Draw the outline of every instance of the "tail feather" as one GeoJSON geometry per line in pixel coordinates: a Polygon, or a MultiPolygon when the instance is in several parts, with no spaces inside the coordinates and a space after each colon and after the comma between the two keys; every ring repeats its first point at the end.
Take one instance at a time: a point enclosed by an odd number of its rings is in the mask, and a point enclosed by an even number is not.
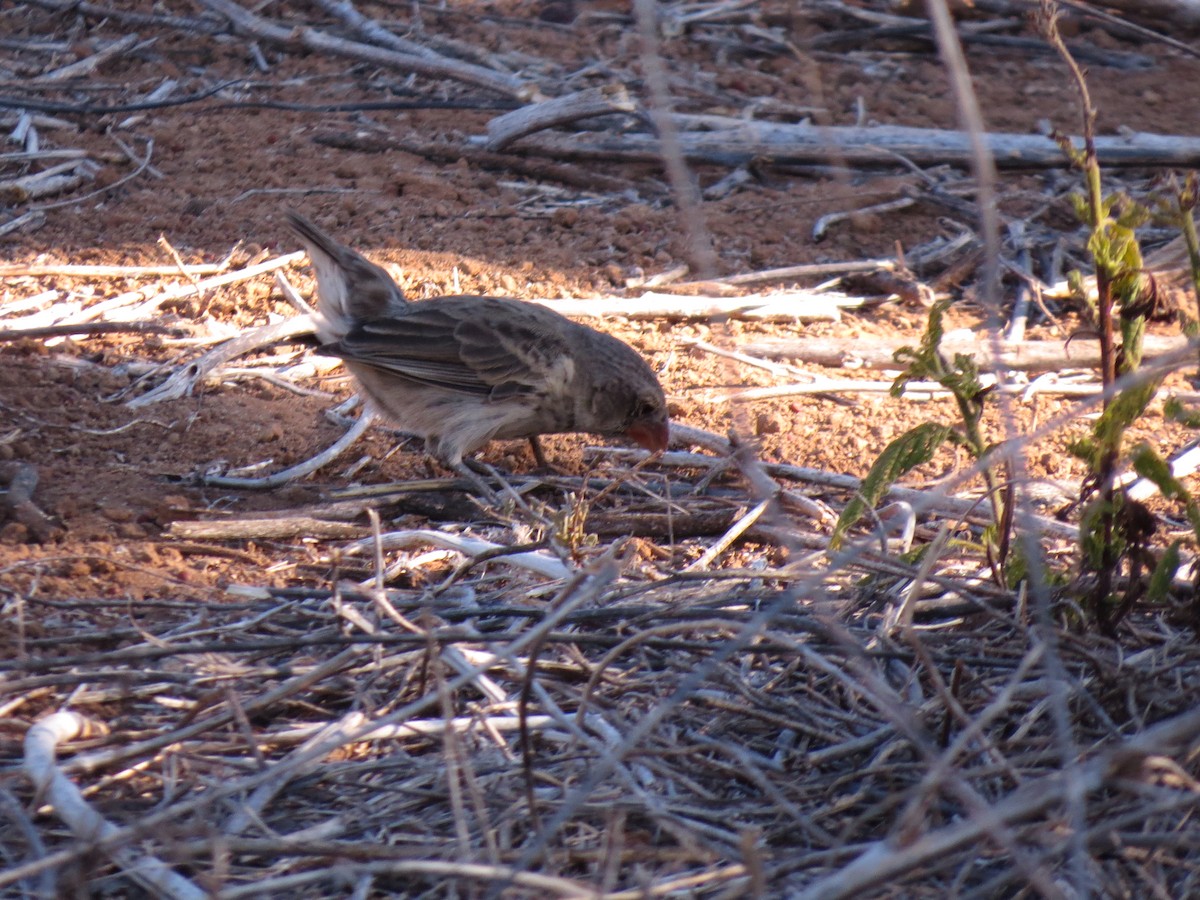
{"type": "Polygon", "coordinates": [[[317,323],[319,337],[324,344],[337,341],[360,321],[402,314],[407,305],[403,291],[383,268],[372,263],[360,254],[337,241],[305,217],[289,210],[286,214],[288,224],[304,244],[317,275],[319,301],[317,305],[323,320],[317,323]]]}

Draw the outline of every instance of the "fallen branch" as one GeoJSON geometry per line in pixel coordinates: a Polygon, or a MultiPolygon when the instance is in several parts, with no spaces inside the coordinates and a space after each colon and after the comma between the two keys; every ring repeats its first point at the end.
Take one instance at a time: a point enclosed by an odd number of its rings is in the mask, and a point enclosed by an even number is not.
{"type": "Polygon", "coordinates": [[[22,203],[48,196],[60,194],[76,188],[92,177],[90,169],[95,165],[85,159],[66,162],[37,173],[0,182],[0,199],[13,204],[22,203]]]}
{"type": "Polygon", "coordinates": [[[498,153],[449,141],[419,141],[400,138],[390,134],[357,131],[319,134],[312,139],[320,145],[361,152],[381,152],[399,150],[423,157],[433,163],[452,164],[462,160],[486,170],[507,172],[542,181],[551,181],[584,190],[609,193],[620,193],[633,189],[635,182],[611,176],[586,168],[533,159],[514,153],[498,153]]]}
{"type": "MultiPolygon", "coordinates": [[[[968,336],[953,332],[947,334],[940,345],[946,355],[961,353],[973,355],[981,368],[1034,372],[1058,370],[1064,368],[1093,368],[1099,365],[1099,350],[1092,341],[1082,337],[1067,341],[1028,341],[1016,344],[1003,344],[1000,359],[994,359],[991,341],[972,333],[968,336]]],[[[897,369],[895,354],[904,344],[895,340],[815,338],[807,339],[764,339],[747,343],[742,349],[745,353],[770,359],[797,360],[830,368],[850,367],[854,368],[897,369]]],[[[1147,336],[1145,340],[1145,356],[1147,360],[1179,351],[1188,346],[1188,338],[1147,336]]]]}
{"type": "MultiPolygon", "coordinates": [[[[954,165],[967,168],[971,162],[970,139],[965,132],[898,126],[852,127],[752,122],[715,116],[678,116],[681,129],[678,139],[682,154],[690,162],[729,166],[770,163],[778,165],[823,165],[835,158],[850,166],[895,166],[900,157],[920,166],[954,165]]],[[[658,163],[663,150],[657,137],[647,133],[612,135],[543,133],[522,139],[519,147],[523,152],[568,159],[658,163]]],[[[1178,135],[1135,133],[1127,135],[1098,137],[1095,144],[1103,167],[1195,167],[1200,165],[1200,138],[1178,135]]],[[[1065,166],[1067,161],[1060,146],[1048,136],[992,132],[983,136],[999,167],[1029,169],[1065,166]]],[[[471,137],[469,146],[486,146],[488,138],[471,137]]]]}
{"type": "Polygon", "coordinates": [[[162,266],[80,265],[76,264],[48,265],[17,264],[0,265],[0,277],[38,277],[57,276],[95,278],[129,278],[170,276],[182,274],[187,275],[213,275],[225,271],[229,266],[225,263],[186,265],[181,269],[178,265],[162,266]]]}
{"type": "Polygon", "coordinates": [[[234,271],[225,273],[194,283],[173,287],[148,297],[151,289],[142,289],[126,292],[85,309],[71,322],[86,322],[99,318],[108,321],[126,321],[139,318],[141,314],[148,314],[166,302],[192,296],[215,288],[238,283],[276,270],[300,261],[306,258],[305,251],[297,251],[234,271]],[[113,312],[139,303],[133,310],[117,314],[113,312]]]}
{"type": "Polygon", "coordinates": [[[134,409],[190,395],[197,384],[224,363],[257,348],[311,333],[313,329],[312,320],[307,316],[296,316],[253,329],[221,344],[198,359],[179,367],[167,380],[147,393],[127,401],[126,405],[134,409]]]}
{"type": "Polygon", "coordinates": [[[126,323],[86,323],[12,329],[0,329],[0,342],[16,341],[24,339],[42,339],[67,336],[91,336],[116,333],[165,334],[178,337],[185,333],[183,328],[167,326],[152,322],[128,322],[126,323]]]}
{"type": "Polygon", "coordinates": [[[223,476],[203,476],[200,480],[207,485],[245,489],[272,489],[302,478],[318,470],[339,456],[363,434],[374,420],[374,415],[368,410],[363,411],[351,427],[335,442],[319,454],[294,466],[271,475],[258,478],[223,476]]]}
{"type": "Polygon", "coordinates": [[[805,290],[782,290],[761,294],[737,297],[692,296],[650,292],[631,298],[603,298],[595,300],[529,300],[572,318],[703,318],[719,317],[763,321],[839,321],[841,308],[858,308],[864,304],[864,299],[833,292],[820,292],[805,290]]]}
{"type": "Polygon", "coordinates": [[[411,54],[334,37],[312,27],[294,27],[271,21],[252,12],[229,0],[200,0],[202,5],[226,17],[238,32],[284,47],[304,46],[314,51],[358,60],[402,71],[447,78],[481,87],[502,95],[524,100],[538,96],[536,87],[511,75],[439,55],[411,54]]]}
{"type": "Polygon", "coordinates": [[[289,515],[267,518],[242,518],[230,520],[198,521],[180,521],[171,523],[166,533],[169,537],[182,540],[201,541],[244,541],[285,540],[301,537],[325,540],[347,540],[361,537],[366,529],[350,523],[329,521],[304,515],[289,515]]]}
{"type": "MultiPolygon", "coordinates": [[[[82,793],[55,764],[58,743],[107,731],[74,712],[61,711],[52,714],[31,727],[25,737],[24,769],[27,776],[36,788],[40,802],[49,802],[60,819],[68,825],[78,840],[91,842],[115,835],[119,829],[93,809],[84,799],[82,793]]],[[[210,895],[154,857],[120,847],[111,847],[107,853],[127,876],[155,895],[184,900],[204,900],[210,895]]]]}
{"type": "MultiPolygon", "coordinates": [[[[505,550],[503,545],[459,534],[451,534],[427,529],[384,533],[378,538],[366,538],[346,546],[343,553],[350,555],[373,553],[378,546],[384,551],[429,546],[434,546],[471,556],[505,550]]],[[[505,563],[526,569],[551,579],[567,578],[575,573],[556,557],[544,552],[527,551],[518,553],[502,553],[490,561],[505,563]]]]}
{"type": "Polygon", "coordinates": [[[87,57],[30,79],[28,83],[41,85],[60,82],[92,74],[101,64],[130,50],[139,43],[139,34],[133,33],[113,41],[87,57]]]}
{"type": "Polygon", "coordinates": [[[487,124],[488,138],[486,149],[498,152],[525,135],[577,121],[615,113],[635,113],[638,108],[623,85],[615,84],[582,91],[526,106],[494,118],[487,124]]]}

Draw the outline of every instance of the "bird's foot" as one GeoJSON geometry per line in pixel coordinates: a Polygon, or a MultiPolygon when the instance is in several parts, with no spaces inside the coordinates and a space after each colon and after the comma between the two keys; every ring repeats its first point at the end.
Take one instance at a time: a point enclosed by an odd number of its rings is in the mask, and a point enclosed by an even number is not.
{"type": "Polygon", "coordinates": [[[523,495],[502,475],[492,466],[475,459],[466,459],[452,466],[456,473],[466,479],[494,510],[505,515],[510,515],[515,511],[528,523],[545,524],[544,517],[535,512],[523,495]],[[499,493],[492,489],[488,479],[498,484],[500,488],[499,493]]]}
{"type": "Polygon", "coordinates": [[[540,442],[536,435],[528,438],[531,451],[535,461],[535,473],[540,475],[553,476],[562,475],[563,473],[560,469],[548,462],[540,442]]]}
{"type": "Polygon", "coordinates": [[[485,480],[484,475],[490,475],[504,483],[496,471],[472,460],[470,461],[463,461],[450,465],[457,475],[465,479],[478,494],[490,505],[497,508],[501,506],[500,497],[485,480]]]}

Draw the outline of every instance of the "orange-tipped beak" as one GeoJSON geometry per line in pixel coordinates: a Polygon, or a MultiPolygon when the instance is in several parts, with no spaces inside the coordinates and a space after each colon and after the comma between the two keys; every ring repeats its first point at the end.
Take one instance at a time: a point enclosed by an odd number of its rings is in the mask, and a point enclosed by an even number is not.
{"type": "Polygon", "coordinates": [[[667,421],[640,420],[633,423],[626,431],[627,436],[640,446],[653,452],[661,452],[667,449],[669,441],[669,425],[667,421]]]}

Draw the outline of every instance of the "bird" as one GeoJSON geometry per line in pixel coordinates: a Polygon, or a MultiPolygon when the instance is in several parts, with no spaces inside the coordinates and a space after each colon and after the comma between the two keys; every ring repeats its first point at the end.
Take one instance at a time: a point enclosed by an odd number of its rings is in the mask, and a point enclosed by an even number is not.
{"type": "Polygon", "coordinates": [[[320,353],[341,359],[371,403],[402,430],[424,438],[428,454],[457,473],[468,475],[464,459],[494,439],[529,439],[539,465],[545,463],[536,438],[543,434],[582,432],[608,437],[625,437],[653,453],[668,448],[669,420],[666,397],[654,371],[639,353],[618,338],[576,322],[538,304],[502,297],[455,295],[410,302],[388,273],[295,212],[288,212],[287,221],[306,248],[317,277],[317,332],[320,353]]]}

